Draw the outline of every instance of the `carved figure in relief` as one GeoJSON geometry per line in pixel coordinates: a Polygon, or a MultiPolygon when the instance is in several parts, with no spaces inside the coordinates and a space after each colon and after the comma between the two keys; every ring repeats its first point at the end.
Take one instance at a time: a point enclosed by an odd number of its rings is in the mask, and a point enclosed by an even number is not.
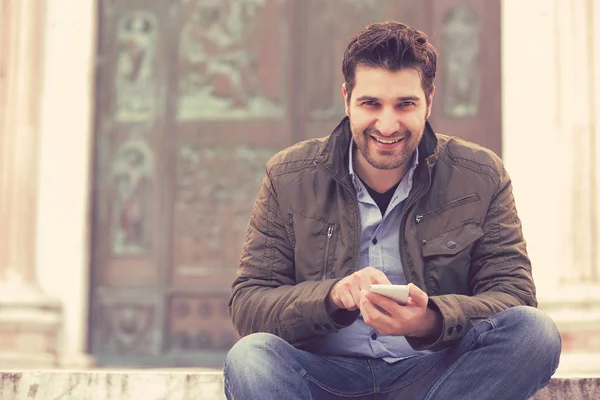
{"type": "Polygon", "coordinates": [[[318,119],[336,118],[344,113],[344,104],[339,95],[339,84],[337,83],[340,73],[337,63],[338,58],[342,56],[346,45],[347,37],[351,34],[353,27],[366,25],[380,14],[382,3],[386,0],[330,0],[314,2],[319,18],[309,21],[311,27],[307,33],[310,46],[308,67],[309,71],[309,77],[316,85],[309,85],[308,92],[311,118],[318,119]]]}
{"type": "Polygon", "coordinates": [[[143,121],[149,119],[155,111],[156,103],[155,59],[156,53],[156,21],[153,15],[146,12],[135,12],[121,21],[118,30],[118,52],[116,70],[116,120],[123,122],[143,121]]]}
{"type": "Polygon", "coordinates": [[[180,119],[211,118],[225,117],[230,118],[258,115],[279,115],[281,106],[262,92],[257,78],[258,58],[255,47],[260,45],[254,34],[259,10],[264,7],[266,0],[198,0],[190,2],[193,6],[191,14],[182,29],[180,40],[180,62],[185,70],[179,85],[180,99],[178,114],[180,119]]]}
{"type": "Polygon", "coordinates": [[[479,38],[480,30],[475,11],[468,5],[464,4],[455,7],[449,12],[443,28],[444,48],[445,89],[443,106],[446,115],[456,117],[467,117],[477,115],[480,89],[480,77],[478,61],[480,50],[479,38]]]}
{"type": "Polygon", "coordinates": [[[112,252],[116,255],[141,255],[149,250],[151,229],[150,231],[152,194],[153,160],[152,151],[146,143],[140,139],[127,141],[122,145],[117,153],[113,166],[114,199],[112,223],[112,252]]]}
{"type": "Polygon", "coordinates": [[[154,314],[155,310],[153,305],[145,304],[133,304],[112,301],[103,305],[101,309],[102,318],[97,330],[94,331],[94,345],[100,348],[102,352],[113,353],[118,353],[122,352],[131,353],[136,353],[151,352],[155,350],[157,344],[154,332],[154,314]]]}
{"type": "MultiPolygon", "coordinates": [[[[223,260],[223,243],[234,243],[238,246],[244,235],[248,220],[247,215],[251,207],[251,203],[260,184],[265,163],[274,152],[267,149],[254,149],[246,146],[208,148],[180,147],[178,160],[177,189],[176,202],[177,236],[184,251],[179,251],[181,258],[177,267],[177,272],[207,270],[214,268],[215,260],[223,260]],[[216,179],[212,171],[222,171],[221,179],[216,179]]],[[[227,255],[232,258],[236,255],[227,255]]]]}

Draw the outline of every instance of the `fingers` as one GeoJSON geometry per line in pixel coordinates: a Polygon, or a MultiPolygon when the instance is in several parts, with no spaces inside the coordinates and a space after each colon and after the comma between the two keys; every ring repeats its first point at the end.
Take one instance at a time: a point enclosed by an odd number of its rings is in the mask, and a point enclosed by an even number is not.
{"type": "Polygon", "coordinates": [[[365,290],[360,302],[360,309],[364,322],[375,329],[382,334],[388,334],[392,332],[392,328],[394,325],[391,316],[382,308],[378,308],[378,305],[370,301],[367,296],[368,294],[365,290]]]}
{"type": "MultiPolygon", "coordinates": [[[[385,274],[381,271],[375,268],[371,267],[367,267],[360,271],[358,271],[363,273],[368,281],[368,285],[372,284],[391,284],[391,283],[385,274]]],[[[370,288],[367,285],[366,289],[370,288]]]]}
{"type": "Polygon", "coordinates": [[[371,284],[375,283],[380,284],[390,284],[389,280],[383,272],[373,267],[367,267],[344,278],[335,284],[332,289],[330,295],[331,301],[339,308],[343,308],[352,311],[360,308],[360,304],[362,296],[361,289],[369,290],[371,284]]]}
{"type": "Polygon", "coordinates": [[[352,289],[353,283],[351,277],[348,277],[341,280],[336,284],[332,290],[338,297],[342,308],[352,311],[356,309],[358,304],[355,300],[352,293],[352,289]]]}
{"type": "Polygon", "coordinates": [[[409,283],[409,301],[416,306],[422,308],[426,308],[428,303],[428,295],[418,287],[412,283],[409,283]]]}

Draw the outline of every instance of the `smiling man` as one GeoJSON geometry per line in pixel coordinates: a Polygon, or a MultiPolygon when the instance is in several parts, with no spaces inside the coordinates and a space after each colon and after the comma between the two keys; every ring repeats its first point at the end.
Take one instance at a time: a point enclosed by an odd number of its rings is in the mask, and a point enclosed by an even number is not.
{"type": "Polygon", "coordinates": [[[368,26],[351,39],[344,55],[342,89],[347,115],[328,137],[300,143],[272,157],[255,203],[229,305],[233,323],[242,338],[230,351],[225,362],[225,392],[230,399],[525,399],[547,384],[558,366],[561,344],[555,325],[546,314],[536,309],[535,286],[508,175],[496,154],[471,143],[435,132],[428,121],[433,103],[437,53],[425,34],[400,23],[386,22],[368,26]],[[371,284],[409,285],[409,299],[404,305],[369,290],[371,284]]]}

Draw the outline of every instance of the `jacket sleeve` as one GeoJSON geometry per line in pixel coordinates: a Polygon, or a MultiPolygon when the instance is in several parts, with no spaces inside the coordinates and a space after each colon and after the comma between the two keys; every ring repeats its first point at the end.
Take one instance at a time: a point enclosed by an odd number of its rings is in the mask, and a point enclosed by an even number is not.
{"type": "Polygon", "coordinates": [[[500,166],[499,179],[482,226],[484,234],[475,244],[471,252],[471,269],[469,275],[469,282],[473,296],[449,294],[429,297],[429,307],[439,311],[443,320],[443,327],[440,336],[434,339],[414,338],[407,338],[412,347],[418,350],[437,349],[449,346],[462,338],[469,330],[480,322],[503,310],[520,305],[537,307],[536,292],[532,276],[532,270],[514,200],[510,178],[499,160],[500,166]]]}
{"type": "Polygon", "coordinates": [[[265,332],[275,334],[297,347],[304,346],[330,331],[334,331],[343,327],[331,318],[325,307],[327,297],[337,278],[321,281],[306,281],[295,284],[294,250],[288,236],[281,213],[276,192],[271,178],[268,173],[263,180],[252,211],[236,277],[233,284],[228,306],[234,327],[241,336],[259,332],[265,332]]]}

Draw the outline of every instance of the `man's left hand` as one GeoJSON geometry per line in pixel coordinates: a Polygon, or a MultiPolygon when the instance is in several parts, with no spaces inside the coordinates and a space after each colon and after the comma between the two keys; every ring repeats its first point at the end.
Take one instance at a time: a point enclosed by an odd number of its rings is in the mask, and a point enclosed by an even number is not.
{"type": "Polygon", "coordinates": [[[363,289],[360,304],[360,310],[365,323],[375,329],[381,334],[390,335],[398,335],[418,337],[438,337],[442,328],[442,319],[439,312],[427,307],[428,301],[428,295],[415,285],[411,283],[409,285],[409,297],[406,305],[401,305],[386,297],[363,289]]]}

